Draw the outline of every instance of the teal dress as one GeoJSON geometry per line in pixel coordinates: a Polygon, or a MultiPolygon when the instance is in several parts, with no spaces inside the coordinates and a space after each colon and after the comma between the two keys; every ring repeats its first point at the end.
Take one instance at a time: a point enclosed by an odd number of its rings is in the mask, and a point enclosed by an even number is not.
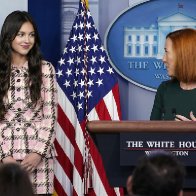
{"type": "Polygon", "coordinates": [[[176,114],[179,114],[184,116],[190,119],[190,112],[193,111],[194,116],[196,113],[196,89],[190,90],[183,90],[180,86],[180,85],[179,81],[175,80],[171,80],[161,83],[161,84],[157,90],[152,111],[151,114],[150,120],[174,120],[176,114]]]}

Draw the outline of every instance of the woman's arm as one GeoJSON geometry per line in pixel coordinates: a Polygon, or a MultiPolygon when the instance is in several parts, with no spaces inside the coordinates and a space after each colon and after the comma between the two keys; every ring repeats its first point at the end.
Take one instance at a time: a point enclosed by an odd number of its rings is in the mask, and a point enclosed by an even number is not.
{"type": "Polygon", "coordinates": [[[55,132],[57,116],[57,94],[56,77],[54,68],[51,63],[45,62],[42,69],[42,77],[43,83],[41,91],[41,95],[43,103],[43,114],[40,129],[38,132],[38,139],[35,147],[32,151],[39,154],[42,156],[46,156],[49,152],[54,142],[55,136],[55,132]]]}
{"type": "Polygon", "coordinates": [[[164,112],[165,114],[163,103],[163,93],[164,87],[162,83],[157,90],[157,93],[156,93],[154,102],[153,107],[151,113],[150,120],[163,120],[164,118],[164,112]]]}

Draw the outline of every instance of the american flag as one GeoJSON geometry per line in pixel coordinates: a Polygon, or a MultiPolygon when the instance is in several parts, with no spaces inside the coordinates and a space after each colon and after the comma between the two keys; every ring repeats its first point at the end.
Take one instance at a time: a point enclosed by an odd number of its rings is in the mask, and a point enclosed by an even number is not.
{"type": "Polygon", "coordinates": [[[80,0],[78,12],[71,31],[70,36],[63,53],[56,68],[58,87],[58,99],[59,103],[58,108],[58,116],[57,131],[55,145],[58,155],[55,170],[55,192],[60,196],[69,195],[67,196],[76,195],[80,196],[84,195],[84,170],[86,155],[88,148],[91,160],[92,172],[92,187],[87,195],[107,196],[123,195],[123,189],[110,187],[103,164],[101,156],[91,138],[86,136],[87,132],[85,128],[86,123],[86,119],[91,120],[119,120],[121,115],[117,80],[114,71],[110,65],[106,52],[101,42],[100,37],[95,26],[90,12],[84,3],[80,0]],[[88,145],[85,144],[87,140],[88,137],[88,145]]]}

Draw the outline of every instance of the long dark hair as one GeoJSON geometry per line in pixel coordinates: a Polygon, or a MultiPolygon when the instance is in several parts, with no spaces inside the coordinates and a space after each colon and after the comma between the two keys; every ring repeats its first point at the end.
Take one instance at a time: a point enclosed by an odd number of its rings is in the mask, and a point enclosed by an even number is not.
{"type": "Polygon", "coordinates": [[[31,100],[33,105],[37,105],[36,104],[39,99],[41,95],[41,82],[42,84],[41,70],[42,56],[40,50],[40,40],[36,25],[33,20],[32,18],[27,12],[23,11],[14,11],[7,16],[5,20],[1,30],[0,41],[0,118],[1,120],[4,116],[6,112],[6,107],[4,102],[4,98],[7,94],[8,90],[10,86],[11,62],[12,46],[11,48],[12,42],[15,38],[21,27],[25,22],[30,22],[32,25],[34,29],[35,33],[35,42],[33,47],[29,52],[27,56],[28,63],[29,79],[28,83],[29,85],[31,100]]]}

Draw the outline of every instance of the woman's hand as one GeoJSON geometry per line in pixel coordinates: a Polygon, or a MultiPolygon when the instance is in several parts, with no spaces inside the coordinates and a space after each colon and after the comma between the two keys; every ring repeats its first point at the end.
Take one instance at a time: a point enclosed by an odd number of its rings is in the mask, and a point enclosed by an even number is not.
{"type": "Polygon", "coordinates": [[[175,121],[196,121],[196,117],[194,115],[192,111],[190,113],[190,119],[187,118],[181,115],[176,115],[175,121]]]}
{"type": "Polygon", "coordinates": [[[4,163],[17,163],[17,162],[12,156],[8,156],[6,157],[1,161],[4,163]]]}
{"type": "Polygon", "coordinates": [[[190,115],[192,121],[196,121],[196,117],[194,115],[192,111],[191,110],[190,115]]]}
{"type": "Polygon", "coordinates": [[[28,172],[33,172],[39,164],[40,163],[42,158],[41,155],[40,155],[36,153],[31,153],[27,155],[26,155],[24,159],[21,163],[21,166],[25,168],[28,172]]]}

